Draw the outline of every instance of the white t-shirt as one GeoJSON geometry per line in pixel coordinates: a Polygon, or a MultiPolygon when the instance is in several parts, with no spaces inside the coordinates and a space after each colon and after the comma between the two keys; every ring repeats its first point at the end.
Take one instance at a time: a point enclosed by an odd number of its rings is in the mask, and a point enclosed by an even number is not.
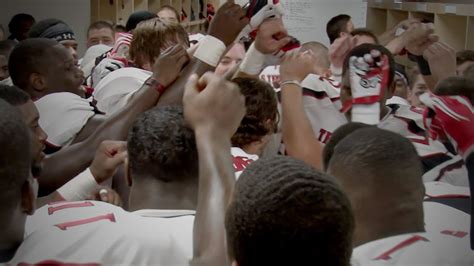
{"type": "Polygon", "coordinates": [[[397,133],[409,139],[415,147],[422,161],[425,172],[423,176],[423,181],[426,182],[438,181],[445,182],[458,186],[469,186],[468,179],[467,170],[464,165],[462,158],[458,155],[454,155],[448,151],[442,143],[426,137],[426,131],[423,122],[423,110],[415,107],[402,105],[390,105],[390,112],[379,122],[378,127],[387,130],[397,133]]]}
{"type": "Polygon", "coordinates": [[[192,236],[194,217],[194,211],[152,210],[144,210],[134,213],[127,212],[120,208],[106,203],[94,201],[83,201],[81,202],[59,202],[41,207],[27,222],[27,231],[30,233],[25,239],[10,263],[14,264],[23,263],[33,264],[42,262],[81,263],[92,263],[108,265],[187,265],[192,256],[192,236]]]}
{"type": "Polygon", "coordinates": [[[347,123],[347,119],[339,110],[341,109],[340,94],[340,83],[331,78],[324,78],[318,75],[310,74],[302,81],[303,93],[303,98],[304,108],[313,130],[319,142],[323,144],[327,143],[335,130],[341,126],[347,123]]]}
{"type": "Polygon", "coordinates": [[[67,92],[62,92],[60,93],[54,93],[46,95],[35,101],[35,105],[37,108],[40,116],[39,120],[39,124],[48,135],[47,143],[51,146],[59,148],[69,145],[86,124],[89,119],[97,113],[91,103],[92,99],[85,99],[75,94],[67,92]]]}
{"type": "Polygon", "coordinates": [[[255,161],[259,159],[259,156],[246,153],[245,151],[240,148],[236,147],[232,147],[231,149],[231,153],[233,157],[233,165],[235,173],[236,179],[238,179],[242,173],[247,167],[249,165],[255,161]]]}
{"type": "Polygon", "coordinates": [[[473,251],[470,250],[469,233],[461,231],[449,229],[447,230],[407,234],[391,237],[370,242],[355,248],[352,255],[352,266],[383,265],[467,265],[473,265],[474,261],[473,256],[473,251]]]}
{"type": "Polygon", "coordinates": [[[130,67],[126,67],[114,71],[103,78],[95,88],[93,95],[97,103],[97,107],[108,115],[112,114],[126,105],[133,94],[141,88],[145,81],[151,76],[152,72],[137,68],[130,67]]]}

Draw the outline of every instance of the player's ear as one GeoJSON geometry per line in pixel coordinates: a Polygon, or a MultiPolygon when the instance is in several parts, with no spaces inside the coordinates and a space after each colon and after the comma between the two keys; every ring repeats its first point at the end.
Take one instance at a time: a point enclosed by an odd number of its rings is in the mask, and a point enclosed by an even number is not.
{"type": "Polygon", "coordinates": [[[22,211],[28,215],[32,215],[34,212],[36,208],[36,197],[37,193],[36,191],[34,182],[35,182],[34,178],[30,177],[23,183],[21,190],[21,205],[22,211]]]}
{"type": "Polygon", "coordinates": [[[29,78],[29,82],[32,88],[36,91],[41,91],[45,90],[46,86],[46,82],[44,78],[41,74],[37,73],[32,73],[29,78]]]}
{"type": "Polygon", "coordinates": [[[396,82],[392,82],[392,84],[391,84],[387,87],[386,96],[387,96],[386,98],[388,99],[392,97],[393,97],[396,87],[396,82]]]}
{"type": "Polygon", "coordinates": [[[239,266],[238,262],[234,260],[232,263],[232,266],[239,266]]]}

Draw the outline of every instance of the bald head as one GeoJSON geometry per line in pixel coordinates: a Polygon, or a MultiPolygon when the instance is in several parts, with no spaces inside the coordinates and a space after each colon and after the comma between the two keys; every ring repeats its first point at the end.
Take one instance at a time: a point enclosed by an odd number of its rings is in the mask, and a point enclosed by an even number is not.
{"type": "Polygon", "coordinates": [[[332,157],[329,163],[329,168],[328,172],[336,178],[349,198],[353,207],[356,223],[354,238],[354,247],[371,241],[396,235],[424,231],[423,208],[424,187],[422,181],[422,168],[416,150],[409,140],[398,134],[373,127],[359,129],[341,140],[336,146],[332,157]]]}
{"type": "Polygon", "coordinates": [[[308,42],[302,45],[302,51],[311,50],[315,55],[318,60],[317,59],[317,64],[319,68],[327,70],[330,66],[329,56],[328,53],[328,49],[324,44],[317,42],[308,42]]]}
{"type": "Polygon", "coordinates": [[[329,172],[337,178],[346,189],[347,193],[351,194],[354,190],[361,189],[368,191],[366,197],[370,197],[378,195],[385,197],[389,194],[392,195],[399,195],[416,194],[423,190],[422,177],[422,169],[420,161],[416,151],[411,142],[407,139],[398,134],[376,128],[363,128],[357,130],[340,141],[335,148],[328,168],[329,172]]]}

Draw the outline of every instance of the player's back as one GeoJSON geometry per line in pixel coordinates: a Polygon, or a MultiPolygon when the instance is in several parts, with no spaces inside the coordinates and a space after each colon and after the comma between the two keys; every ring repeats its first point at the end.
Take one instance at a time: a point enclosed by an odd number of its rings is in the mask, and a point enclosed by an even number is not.
{"type": "Polygon", "coordinates": [[[82,202],[62,202],[40,208],[37,217],[27,223],[40,223],[35,226],[29,226],[29,234],[18,250],[12,262],[16,264],[20,263],[35,264],[43,262],[76,263],[110,264],[173,265],[186,265],[192,257],[192,234],[194,215],[181,215],[177,213],[169,218],[164,218],[127,212],[120,208],[109,204],[92,201],[84,201],[82,202]]]}
{"type": "Polygon", "coordinates": [[[447,148],[440,142],[427,137],[427,133],[423,123],[423,117],[422,110],[416,107],[401,105],[389,105],[390,111],[380,122],[377,127],[397,133],[409,139],[415,147],[422,162],[424,170],[423,181],[428,182],[439,181],[448,183],[459,186],[468,186],[467,172],[462,159],[459,155],[455,155],[449,152],[447,148]]]}
{"type": "Polygon", "coordinates": [[[131,67],[126,67],[114,71],[101,80],[101,81],[96,87],[93,94],[97,104],[97,108],[108,115],[112,114],[126,105],[131,96],[142,86],[146,79],[150,77],[151,72],[142,69],[131,67]]]}
{"type": "Polygon", "coordinates": [[[340,83],[330,78],[326,78],[313,74],[309,74],[302,83],[304,108],[317,139],[323,144],[327,142],[331,136],[332,132],[341,126],[347,123],[347,119],[340,111],[341,106],[340,99],[340,83]]]}
{"type": "Polygon", "coordinates": [[[469,236],[467,232],[447,230],[442,231],[419,233],[406,234],[373,241],[355,248],[352,255],[352,266],[366,265],[474,265],[473,253],[470,249],[469,240],[469,236]]]}

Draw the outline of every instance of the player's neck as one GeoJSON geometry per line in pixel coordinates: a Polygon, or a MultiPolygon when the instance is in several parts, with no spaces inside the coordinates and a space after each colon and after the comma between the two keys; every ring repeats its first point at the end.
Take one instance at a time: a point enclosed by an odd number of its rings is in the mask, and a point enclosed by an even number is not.
{"type": "Polygon", "coordinates": [[[23,236],[20,231],[14,229],[10,227],[5,227],[10,229],[8,230],[4,230],[2,234],[0,234],[0,263],[3,262],[7,262],[11,260],[22,241],[23,240],[23,236]]]}
{"type": "Polygon", "coordinates": [[[241,148],[245,153],[253,155],[259,155],[260,157],[261,151],[261,147],[257,146],[259,145],[249,144],[251,145],[247,145],[241,148]]]}
{"type": "Polygon", "coordinates": [[[353,246],[355,247],[377,240],[403,234],[419,232],[425,232],[423,218],[416,214],[416,210],[410,211],[405,210],[397,212],[387,213],[383,211],[376,212],[372,209],[368,212],[356,214],[356,223],[357,225],[354,233],[353,246]]]}
{"type": "Polygon", "coordinates": [[[167,183],[154,180],[155,181],[147,181],[140,183],[134,184],[131,189],[129,201],[129,210],[132,211],[144,209],[178,209],[195,210],[197,203],[197,184],[187,184],[171,182],[167,183]]]}

